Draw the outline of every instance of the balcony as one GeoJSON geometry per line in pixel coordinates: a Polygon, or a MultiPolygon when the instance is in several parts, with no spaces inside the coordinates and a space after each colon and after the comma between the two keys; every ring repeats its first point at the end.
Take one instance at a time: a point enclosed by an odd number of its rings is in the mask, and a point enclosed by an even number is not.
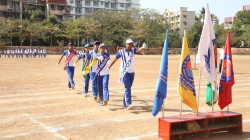
{"type": "Polygon", "coordinates": [[[62,14],[65,15],[70,15],[70,11],[68,10],[62,10],[62,14]]]}
{"type": "Polygon", "coordinates": [[[66,4],[66,0],[46,0],[46,3],[61,3],[66,4]]]}
{"type": "Polygon", "coordinates": [[[7,11],[14,11],[14,6],[12,5],[7,5],[7,11]]]}

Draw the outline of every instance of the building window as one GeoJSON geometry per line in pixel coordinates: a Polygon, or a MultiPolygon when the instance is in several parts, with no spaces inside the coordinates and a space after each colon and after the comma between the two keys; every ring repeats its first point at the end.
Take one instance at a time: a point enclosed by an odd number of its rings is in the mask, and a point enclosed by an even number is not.
{"type": "Polygon", "coordinates": [[[123,4],[119,4],[121,5],[119,6],[123,8],[125,6],[123,4]]]}
{"type": "Polygon", "coordinates": [[[97,1],[93,1],[93,5],[95,6],[99,6],[99,2],[97,1]]]}
{"type": "Polygon", "coordinates": [[[130,8],[132,6],[130,4],[126,4],[126,8],[130,8]]]}
{"type": "Polygon", "coordinates": [[[90,6],[90,1],[85,1],[85,5],[87,6],[90,6]]]}
{"type": "Polygon", "coordinates": [[[105,4],[105,8],[109,8],[109,3],[106,2],[105,4]]]}
{"type": "Polygon", "coordinates": [[[183,22],[185,26],[186,24],[187,26],[187,22],[186,21],[183,22]]]}
{"type": "Polygon", "coordinates": [[[126,2],[131,2],[131,0],[126,0],[126,2]]]}
{"type": "Polygon", "coordinates": [[[58,5],[57,8],[57,10],[62,10],[63,8],[63,7],[58,5]]]}
{"type": "Polygon", "coordinates": [[[5,1],[1,0],[1,5],[7,5],[7,1],[5,1]]]}
{"type": "Polygon", "coordinates": [[[85,8],[85,13],[87,13],[92,12],[92,8],[85,8]]]}
{"type": "Polygon", "coordinates": [[[55,10],[55,5],[50,5],[50,9],[52,10],[55,10]]]}
{"type": "Polygon", "coordinates": [[[101,5],[103,5],[103,2],[101,2],[101,5]]]}
{"type": "Polygon", "coordinates": [[[81,11],[82,13],[81,8],[76,8],[75,11],[77,13],[81,13],[81,11]]]}
{"type": "Polygon", "coordinates": [[[187,15],[183,15],[184,18],[187,18],[187,15]]]}
{"type": "Polygon", "coordinates": [[[81,1],[76,1],[76,5],[81,5],[81,1]]]}
{"type": "Polygon", "coordinates": [[[116,8],[116,5],[112,3],[111,4],[111,8],[116,8]]]}

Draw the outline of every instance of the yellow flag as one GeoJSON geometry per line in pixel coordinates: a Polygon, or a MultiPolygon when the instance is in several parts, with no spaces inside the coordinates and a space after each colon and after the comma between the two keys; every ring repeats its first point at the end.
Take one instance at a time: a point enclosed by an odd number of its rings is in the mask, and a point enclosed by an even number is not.
{"type": "Polygon", "coordinates": [[[196,112],[197,112],[197,107],[196,94],[195,90],[194,81],[191,64],[189,52],[188,44],[186,36],[186,31],[184,31],[184,35],[182,49],[180,65],[179,72],[178,87],[177,92],[181,95],[182,101],[182,102],[186,104],[190,107],[196,112]]]}
{"type": "MultiPolygon", "coordinates": [[[[89,71],[94,64],[98,62],[96,61],[98,61],[95,57],[92,62],[89,66],[86,67],[85,75],[86,75],[90,72],[89,71]]],[[[101,52],[99,51],[96,53],[99,54],[101,52]]]]}

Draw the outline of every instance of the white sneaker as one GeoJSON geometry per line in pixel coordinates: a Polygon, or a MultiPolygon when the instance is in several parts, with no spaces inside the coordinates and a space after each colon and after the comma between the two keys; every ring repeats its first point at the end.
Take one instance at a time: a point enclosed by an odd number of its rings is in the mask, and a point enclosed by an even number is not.
{"type": "Polygon", "coordinates": [[[71,88],[68,88],[68,91],[71,91],[71,88]]]}
{"type": "Polygon", "coordinates": [[[103,101],[100,101],[100,105],[103,106],[104,106],[103,101]]]}
{"type": "Polygon", "coordinates": [[[131,106],[130,104],[127,108],[127,110],[132,110],[133,108],[132,104],[131,106]]]}
{"type": "Polygon", "coordinates": [[[84,96],[87,97],[88,95],[88,93],[84,93],[84,96]]]}

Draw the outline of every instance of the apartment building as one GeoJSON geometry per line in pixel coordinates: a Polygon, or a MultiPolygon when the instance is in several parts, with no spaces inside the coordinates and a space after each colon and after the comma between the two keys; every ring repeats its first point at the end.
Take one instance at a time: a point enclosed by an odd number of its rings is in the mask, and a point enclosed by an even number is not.
{"type": "Polygon", "coordinates": [[[176,32],[180,38],[183,38],[184,34],[184,30],[187,30],[188,33],[188,31],[191,27],[191,26],[195,24],[195,11],[187,11],[188,8],[186,7],[181,7],[177,8],[171,9],[166,9],[163,15],[166,19],[172,31],[176,32]]]}
{"type": "Polygon", "coordinates": [[[42,19],[46,18],[50,15],[52,14],[56,15],[57,18],[61,20],[67,20],[72,17],[75,21],[78,17],[79,19],[83,14],[91,12],[97,11],[100,9],[104,9],[117,11],[121,11],[128,10],[132,8],[139,8],[140,6],[140,0],[0,0],[0,21],[6,20],[7,18],[12,17],[16,19],[17,20],[21,20],[30,16],[30,10],[38,10],[39,13],[42,19]]]}

